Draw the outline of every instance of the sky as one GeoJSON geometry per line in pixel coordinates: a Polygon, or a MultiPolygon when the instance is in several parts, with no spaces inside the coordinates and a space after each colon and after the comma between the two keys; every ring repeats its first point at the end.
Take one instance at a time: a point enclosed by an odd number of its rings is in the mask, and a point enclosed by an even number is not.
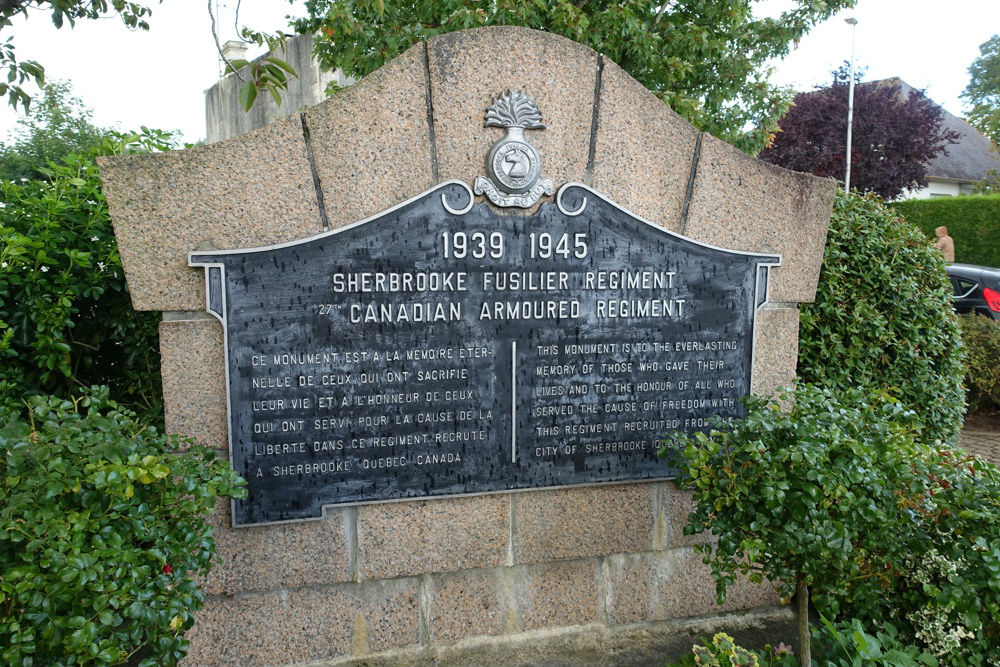
{"type": "MultiPolygon", "coordinates": [[[[220,68],[206,3],[201,0],[169,0],[153,5],[149,32],[129,32],[117,18],[78,22],[74,29],[55,30],[47,14],[33,9],[28,18],[15,18],[13,29],[5,29],[0,35],[14,34],[18,59],[39,59],[46,68],[47,78],[70,80],[75,94],[94,110],[94,123],[124,130],[145,126],[181,132],[184,141],[193,142],[205,136],[204,92],[219,79],[220,68]]],[[[812,30],[786,59],[776,64],[772,82],[807,91],[830,80],[830,72],[851,56],[851,28],[843,18],[857,17],[855,63],[867,67],[866,81],[898,76],[914,87],[925,89],[929,96],[953,114],[962,115],[963,107],[959,95],[968,83],[968,67],[979,54],[979,46],[1000,29],[1000,0],[860,0],[854,10],[845,10],[812,30]]],[[[216,7],[221,41],[235,38],[235,7],[240,6],[239,23],[263,30],[287,29],[286,16],[304,14],[302,0],[291,3],[281,0],[211,0],[216,7]]],[[[18,116],[3,103],[0,107],[0,140],[6,139],[18,116]]],[[[771,15],[794,4],[789,0],[761,0],[756,11],[771,15]]]]}
{"type": "MultiPolygon", "coordinates": [[[[193,142],[205,137],[205,91],[220,79],[221,70],[206,0],[146,0],[152,11],[149,31],[129,31],[117,17],[93,21],[79,20],[73,28],[55,29],[47,12],[32,10],[27,18],[17,17],[9,33],[14,35],[18,60],[35,59],[45,66],[47,79],[70,80],[75,95],[94,111],[94,124],[128,130],[142,126],[181,131],[184,141],[193,142]]],[[[289,30],[285,16],[298,8],[298,15],[304,15],[301,0],[294,6],[284,0],[211,0],[214,9],[218,4],[217,17],[221,43],[238,37],[234,22],[238,5],[240,24],[267,31],[289,30]]],[[[4,98],[0,112],[0,140],[16,123],[17,115],[9,110],[4,98]]],[[[9,34],[6,28],[0,37],[9,34]]]]}
{"type": "MultiPolygon", "coordinates": [[[[843,20],[849,17],[856,18],[855,65],[867,68],[864,80],[876,80],[898,76],[916,89],[924,89],[929,97],[954,115],[963,116],[963,102],[958,98],[969,82],[968,67],[980,55],[979,46],[1000,31],[1000,0],[860,0],[853,10],[844,10],[812,30],[789,56],[775,66],[774,83],[791,86],[797,90],[810,90],[820,84],[827,85],[832,79],[830,72],[851,57],[852,27],[843,20]]],[[[794,5],[788,0],[764,0],[759,6],[768,16],[794,5]]]]}

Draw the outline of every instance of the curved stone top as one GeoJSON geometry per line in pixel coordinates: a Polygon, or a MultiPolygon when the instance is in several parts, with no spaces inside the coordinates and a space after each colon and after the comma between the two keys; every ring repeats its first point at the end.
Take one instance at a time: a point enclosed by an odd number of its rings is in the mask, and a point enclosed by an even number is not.
{"type": "Polygon", "coordinates": [[[102,159],[99,164],[135,309],[198,312],[206,306],[202,271],[187,266],[188,251],[262,246],[301,238],[372,216],[453,177],[470,183],[483,172],[485,155],[503,131],[483,125],[483,114],[499,91],[521,88],[539,104],[547,128],[529,136],[541,155],[543,175],[559,186],[568,181],[583,181],[637,215],[702,242],[730,249],[783,255],[783,266],[772,271],[770,302],[811,302],[815,293],[835,187],[833,182],[771,166],[695,129],[615,64],[587,47],[549,33],[514,27],[491,27],[446,34],[416,45],[365,79],[306,111],[227,141],[183,151],[102,159]]]}

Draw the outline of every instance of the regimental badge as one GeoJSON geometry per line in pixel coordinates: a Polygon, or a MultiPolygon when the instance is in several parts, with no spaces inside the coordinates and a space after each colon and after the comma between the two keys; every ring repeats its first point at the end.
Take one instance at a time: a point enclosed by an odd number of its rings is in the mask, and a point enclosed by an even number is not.
{"type": "Polygon", "coordinates": [[[536,103],[522,91],[508,91],[497,97],[487,111],[485,125],[506,128],[507,134],[492,146],[485,160],[488,177],[478,176],[474,184],[474,193],[485,194],[496,206],[529,208],[534,205],[543,194],[552,195],[555,191],[551,179],[540,179],[541,166],[538,151],[525,138],[525,129],[544,129],[541,113],[536,103]]]}

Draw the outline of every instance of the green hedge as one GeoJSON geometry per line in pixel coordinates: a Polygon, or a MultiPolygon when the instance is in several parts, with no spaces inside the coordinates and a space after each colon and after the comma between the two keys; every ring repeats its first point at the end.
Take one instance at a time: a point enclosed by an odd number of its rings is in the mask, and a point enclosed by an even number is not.
{"type": "Polygon", "coordinates": [[[860,388],[872,394],[887,393],[918,414],[925,427],[926,442],[938,439],[951,444],[962,426],[965,394],[961,383],[964,373],[961,333],[951,307],[952,293],[941,254],[919,232],[875,196],[848,195],[838,190],[834,205],[815,302],[801,307],[798,372],[800,380],[839,392],[860,388]]]}
{"type": "Polygon", "coordinates": [[[967,314],[959,316],[966,356],[966,374],[965,383],[968,390],[968,400],[970,411],[1000,411],[1000,337],[1000,322],[976,314],[967,314]]]}
{"type": "Polygon", "coordinates": [[[918,227],[931,239],[935,238],[934,229],[939,226],[946,226],[955,242],[956,262],[996,267],[1000,267],[1000,195],[979,195],[902,201],[890,204],[910,222],[918,227]]]}

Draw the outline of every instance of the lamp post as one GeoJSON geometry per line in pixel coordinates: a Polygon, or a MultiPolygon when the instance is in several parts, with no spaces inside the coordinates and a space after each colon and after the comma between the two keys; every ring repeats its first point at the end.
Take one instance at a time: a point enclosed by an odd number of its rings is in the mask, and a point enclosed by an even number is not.
{"type": "Polygon", "coordinates": [[[855,48],[856,26],[858,22],[855,17],[850,17],[844,20],[848,24],[852,26],[852,43],[850,64],[849,71],[849,91],[847,124],[846,147],[846,160],[845,191],[850,193],[852,133],[854,93],[855,81],[855,68],[854,64],[855,48]]]}

